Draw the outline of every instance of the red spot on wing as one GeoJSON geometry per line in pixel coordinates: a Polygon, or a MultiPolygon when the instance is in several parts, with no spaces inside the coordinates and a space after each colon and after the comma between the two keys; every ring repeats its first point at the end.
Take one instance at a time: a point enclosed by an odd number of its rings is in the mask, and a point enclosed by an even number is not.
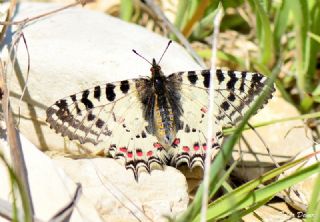
{"type": "Polygon", "coordinates": [[[131,151],[127,153],[127,157],[130,158],[134,157],[133,156],[133,153],[131,151]]]}
{"type": "Polygon", "coordinates": [[[208,108],[204,106],[204,107],[201,108],[201,110],[203,113],[207,113],[208,109],[208,108]]]}
{"type": "Polygon", "coordinates": [[[178,138],[176,138],[173,142],[174,145],[179,145],[180,143],[180,139],[178,138]]]}
{"type": "Polygon", "coordinates": [[[164,147],[159,143],[158,142],[153,144],[154,148],[158,149],[162,149],[164,147]]]}
{"type": "Polygon", "coordinates": [[[119,123],[123,123],[125,120],[125,118],[123,117],[118,117],[120,118],[116,121],[119,123]]]}
{"type": "Polygon", "coordinates": [[[199,150],[200,146],[199,148],[199,145],[194,145],[194,149],[195,151],[199,150]]]}
{"type": "Polygon", "coordinates": [[[126,153],[127,152],[127,148],[125,147],[121,147],[118,149],[122,152],[126,153]]]}
{"type": "Polygon", "coordinates": [[[140,150],[137,150],[136,152],[137,156],[141,157],[143,154],[144,153],[140,150]]]}
{"type": "Polygon", "coordinates": [[[188,152],[190,151],[190,148],[187,146],[183,146],[183,149],[182,147],[183,151],[188,152]]]}
{"type": "Polygon", "coordinates": [[[204,150],[207,150],[207,146],[205,142],[202,146],[204,150]]]}
{"type": "Polygon", "coordinates": [[[149,157],[153,156],[153,152],[152,151],[148,151],[146,155],[149,157]]]}

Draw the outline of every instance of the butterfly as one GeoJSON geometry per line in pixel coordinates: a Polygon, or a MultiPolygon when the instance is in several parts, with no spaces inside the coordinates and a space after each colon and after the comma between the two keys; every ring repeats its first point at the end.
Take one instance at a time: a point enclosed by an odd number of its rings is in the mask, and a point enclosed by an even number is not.
{"type": "MultiPolygon", "coordinates": [[[[162,59],[163,53],[158,63],[153,59],[151,65],[151,77],[145,77],[103,84],[66,97],[57,101],[46,110],[47,122],[56,132],[72,140],[77,140],[81,143],[91,143],[95,145],[102,143],[106,150],[106,154],[123,163],[127,169],[132,169],[136,181],[141,171],[150,172],[154,169],[162,169],[164,165],[178,166],[185,164],[191,169],[197,166],[203,167],[207,148],[208,106],[208,94],[210,78],[214,78],[214,110],[213,115],[215,131],[211,149],[219,150],[223,138],[222,126],[235,125],[242,117],[262,91],[268,78],[259,73],[217,70],[214,74],[208,70],[177,72],[166,76],[161,70],[159,63],[162,59]]],[[[164,52],[168,49],[169,42],[164,52]]],[[[133,50],[139,56],[146,59],[133,50]]]]}

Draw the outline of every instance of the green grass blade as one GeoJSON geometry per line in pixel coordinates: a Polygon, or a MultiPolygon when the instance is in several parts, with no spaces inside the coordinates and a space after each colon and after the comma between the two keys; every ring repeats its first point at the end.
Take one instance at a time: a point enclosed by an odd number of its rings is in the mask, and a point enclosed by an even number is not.
{"type": "MultiPolygon", "coordinates": [[[[290,10],[289,3],[288,1],[282,1],[282,3],[279,9],[277,10],[276,15],[275,21],[274,36],[275,52],[281,52],[281,41],[283,34],[284,34],[287,27],[287,24],[290,10]]],[[[281,55],[277,55],[277,58],[281,57],[279,56],[281,55]]]]}
{"type": "Polygon", "coordinates": [[[266,204],[274,197],[272,195],[271,197],[264,199],[266,200],[261,200],[261,201],[246,208],[239,210],[237,213],[239,216],[241,218],[253,212],[257,209],[266,204]]]}
{"type": "Polygon", "coordinates": [[[290,6],[293,15],[293,19],[295,30],[296,37],[295,41],[296,51],[296,58],[297,80],[297,84],[301,98],[305,97],[304,96],[305,89],[310,88],[306,84],[306,76],[305,74],[307,69],[307,65],[305,59],[306,54],[307,50],[307,34],[309,25],[308,6],[308,1],[302,0],[286,0],[290,6]]]}
{"type": "Polygon", "coordinates": [[[311,216],[306,218],[306,222],[313,222],[315,218],[319,218],[319,209],[320,191],[319,186],[320,188],[320,175],[319,173],[313,187],[313,191],[312,193],[311,200],[308,207],[308,211],[306,215],[317,215],[317,217],[315,217],[311,216]]]}
{"type": "Polygon", "coordinates": [[[320,36],[310,32],[307,34],[313,39],[319,43],[320,43],[320,36]]]}
{"type": "Polygon", "coordinates": [[[21,200],[23,212],[24,214],[24,218],[23,218],[25,222],[31,222],[31,218],[33,218],[33,215],[29,215],[30,209],[30,204],[29,204],[27,195],[20,180],[16,175],[13,169],[7,161],[2,153],[0,151],[0,159],[4,164],[7,168],[10,179],[12,189],[13,201],[13,208],[12,206],[13,212],[13,221],[20,221],[16,218],[20,218],[18,216],[18,210],[16,197],[17,199],[16,188],[18,188],[21,200]]]}
{"type": "Polygon", "coordinates": [[[179,0],[178,7],[177,5],[177,10],[174,24],[177,29],[181,30],[181,29],[186,22],[188,9],[190,6],[190,2],[187,0],[179,0]]]}
{"type": "MultiPolygon", "coordinates": [[[[319,78],[316,75],[316,71],[318,60],[318,55],[320,47],[320,43],[313,38],[312,39],[309,35],[305,38],[307,38],[306,51],[305,61],[306,70],[306,74],[305,78],[306,86],[305,90],[308,92],[312,92],[317,85],[318,85],[314,80],[319,78]]],[[[318,0],[317,2],[311,10],[309,10],[310,16],[310,28],[309,32],[311,32],[319,36],[320,32],[320,24],[319,26],[320,18],[320,3],[318,0]]]]}
{"type": "Polygon", "coordinates": [[[309,158],[310,158],[310,154],[309,156],[305,157],[281,167],[274,170],[261,177],[246,184],[236,189],[234,192],[227,195],[210,204],[208,210],[208,220],[220,218],[227,216],[233,212],[239,210],[252,206],[273,196],[278,192],[295,184],[305,179],[315,173],[320,172],[320,163],[316,163],[308,167],[302,169],[280,180],[270,184],[258,190],[254,190],[258,185],[271,179],[275,177],[283,172],[288,169],[309,158]]]}
{"type": "Polygon", "coordinates": [[[259,43],[260,53],[261,55],[259,61],[260,63],[268,65],[273,64],[274,60],[273,56],[274,54],[274,44],[273,39],[270,22],[266,12],[263,7],[263,6],[259,0],[254,0],[255,9],[256,11],[257,23],[257,27],[259,43]]]}
{"type": "Polygon", "coordinates": [[[133,5],[133,1],[131,0],[121,0],[120,5],[120,18],[123,20],[127,21],[131,21],[132,16],[134,7],[133,5]]]}

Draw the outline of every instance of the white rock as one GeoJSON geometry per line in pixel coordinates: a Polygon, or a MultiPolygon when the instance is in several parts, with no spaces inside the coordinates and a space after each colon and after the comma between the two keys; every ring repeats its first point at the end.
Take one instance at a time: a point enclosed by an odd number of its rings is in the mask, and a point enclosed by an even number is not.
{"type": "MultiPolygon", "coordinates": [[[[76,189],[76,184],[58,167],[54,164],[50,158],[45,155],[40,151],[22,135],[20,135],[23,152],[27,170],[31,194],[34,206],[35,217],[42,220],[47,221],[59,211],[62,209],[71,201],[76,189]]],[[[92,204],[88,201],[84,195],[81,195],[74,212],[71,217],[71,221],[101,221],[100,217],[92,204]]],[[[11,192],[10,179],[8,175],[7,170],[1,160],[0,162],[0,176],[1,180],[0,199],[11,202],[11,192]]],[[[4,152],[6,159],[10,161],[9,148],[4,140],[0,139],[0,152],[4,152]]]]}
{"type": "MultiPolygon", "coordinates": [[[[158,60],[169,41],[136,25],[126,23],[107,15],[79,8],[72,8],[31,23],[23,29],[30,55],[30,70],[27,88],[23,100],[19,105],[19,99],[26,80],[27,56],[24,46],[20,40],[17,54],[18,68],[15,69],[16,73],[8,72],[12,94],[12,108],[17,114],[19,106],[21,115],[19,129],[34,144],[43,150],[53,150],[66,153],[91,153],[95,148],[89,145],[82,146],[64,139],[49,128],[45,122],[45,110],[57,100],[74,93],[93,87],[98,84],[143,76],[150,76],[150,65],[133,53],[131,49],[135,49],[149,60],[154,57],[158,60]]],[[[155,171],[150,175],[141,175],[138,185],[134,179],[132,173],[112,159],[103,158],[99,159],[73,160],[60,158],[58,162],[73,179],[83,185],[83,192],[89,203],[93,203],[101,216],[106,221],[123,221],[121,217],[127,217],[125,221],[136,220],[127,208],[128,203],[139,219],[146,217],[141,210],[156,221],[163,220],[163,214],[175,215],[187,208],[188,200],[186,182],[182,174],[174,168],[166,167],[164,171],[155,171]],[[120,191],[125,194],[127,198],[119,200],[112,195],[120,191]],[[115,189],[110,191],[109,186],[115,189]]],[[[168,74],[178,71],[201,69],[180,46],[173,43],[161,62],[162,69],[168,74]]],[[[61,7],[55,4],[33,3],[23,3],[18,6],[15,20],[31,17],[61,7]]],[[[7,45],[2,51],[2,56],[6,55],[9,49],[7,45]]],[[[90,215],[81,210],[80,214],[90,215]]],[[[8,44],[12,36],[7,36],[8,44]]],[[[55,190],[50,186],[47,190],[55,190]]],[[[44,185],[49,181],[43,180],[44,185]]]]}
{"type": "Polygon", "coordinates": [[[158,170],[154,170],[150,175],[142,173],[137,184],[132,175],[132,172],[127,170],[122,166],[111,159],[101,158],[72,160],[67,158],[60,157],[56,157],[55,160],[75,182],[81,182],[84,195],[95,205],[104,221],[137,221],[137,217],[142,221],[166,221],[165,216],[174,216],[186,209],[189,200],[188,195],[186,182],[184,176],[175,168],[169,167],[164,171],[158,170]]]}
{"type": "Polygon", "coordinates": [[[301,214],[297,214],[293,213],[291,209],[283,202],[270,202],[272,203],[268,203],[268,205],[264,205],[255,210],[254,212],[244,216],[245,217],[241,218],[244,222],[258,222],[262,221],[267,222],[282,222],[286,221],[295,222],[302,222],[304,221],[301,216],[301,214]]]}
{"type": "MultiPolygon", "coordinates": [[[[302,213],[307,212],[309,202],[310,202],[313,190],[317,189],[319,188],[314,187],[315,182],[318,174],[313,174],[313,175],[304,180],[285,190],[281,192],[278,196],[282,198],[291,206],[302,213]]],[[[279,179],[281,179],[285,176],[287,176],[297,171],[307,167],[315,163],[319,162],[320,154],[318,153],[310,158],[306,161],[286,171],[280,175],[279,179]]],[[[295,157],[293,161],[320,151],[320,145],[316,145],[318,146],[310,147],[302,151],[295,157]]]]}
{"type": "MultiPolygon", "coordinates": [[[[43,149],[55,149],[78,153],[80,148],[73,143],[66,145],[63,138],[47,127],[45,110],[57,100],[85,89],[93,87],[98,84],[143,76],[150,76],[150,65],[130,50],[135,49],[149,60],[153,58],[159,59],[168,42],[168,40],[141,27],[127,23],[105,14],[80,8],[72,8],[30,23],[23,30],[27,42],[30,55],[30,71],[27,90],[22,103],[20,103],[21,112],[20,125],[20,131],[37,146],[43,149]]],[[[182,47],[174,43],[169,48],[160,65],[165,73],[169,74],[178,71],[201,69],[191,58],[182,47]]],[[[18,73],[18,81],[15,75],[9,72],[10,86],[14,99],[12,104],[14,111],[18,114],[19,100],[26,77],[27,67],[27,55],[23,41],[20,41],[17,54],[17,61],[20,69],[22,73],[18,73]]],[[[14,19],[18,20],[31,17],[61,7],[61,5],[41,3],[24,3],[18,5],[18,11],[14,19]]],[[[8,48],[4,47],[1,54],[6,56],[8,48]]],[[[84,146],[88,149],[93,149],[93,146],[84,146]]],[[[7,36],[7,44],[12,36],[7,36]]]]}

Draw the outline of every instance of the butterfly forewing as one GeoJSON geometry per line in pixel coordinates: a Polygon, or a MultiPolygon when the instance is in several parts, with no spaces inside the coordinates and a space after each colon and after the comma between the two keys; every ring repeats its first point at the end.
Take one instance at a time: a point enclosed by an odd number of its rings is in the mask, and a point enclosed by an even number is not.
{"type": "Polygon", "coordinates": [[[148,124],[143,117],[141,103],[137,94],[137,90],[136,86],[139,81],[149,81],[144,79],[136,79],[132,80],[128,80],[112,83],[95,87],[59,100],[53,105],[47,109],[47,121],[55,131],[72,140],[77,140],[81,143],[91,143],[95,144],[102,143],[108,154],[124,163],[126,167],[132,169],[137,179],[139,170],[144,170],[149,171],[154,168],[162,167],[162,165],[167,156],[162,146],[154,135],[148,133],[145,129],[148,124]]]}
{"type": "MultiPolygon", "coordinates": [[[[211,70],[193,71],[174,73],[168,77],[174,79],[176,75],[180,75],[182,83],[182,90],[185,89],[185,93],[183,95],[189,94],[189,98],[196,98],[197,102],[201,101],[205,108],[207,107],[208,101],[208,91],[210,79],[210,76],[214,77],[214,88],[215,92],[214,105],[215,105],[214,114],[217,119],[222,126],[231,125],[235,125],[241,118],[249,108],[252,103],[261,93],[264,87],[267,78],[260,74],[251,72],[227,71],[217,69],[213,75],[209,75],[211,70]],[[202,93],[202,90],[207,93],[202,93]],[[194,92],[191,91],[192,88],[194,92]]],[[[274,91],[273,87],[272,91],[274,91]]]]}

